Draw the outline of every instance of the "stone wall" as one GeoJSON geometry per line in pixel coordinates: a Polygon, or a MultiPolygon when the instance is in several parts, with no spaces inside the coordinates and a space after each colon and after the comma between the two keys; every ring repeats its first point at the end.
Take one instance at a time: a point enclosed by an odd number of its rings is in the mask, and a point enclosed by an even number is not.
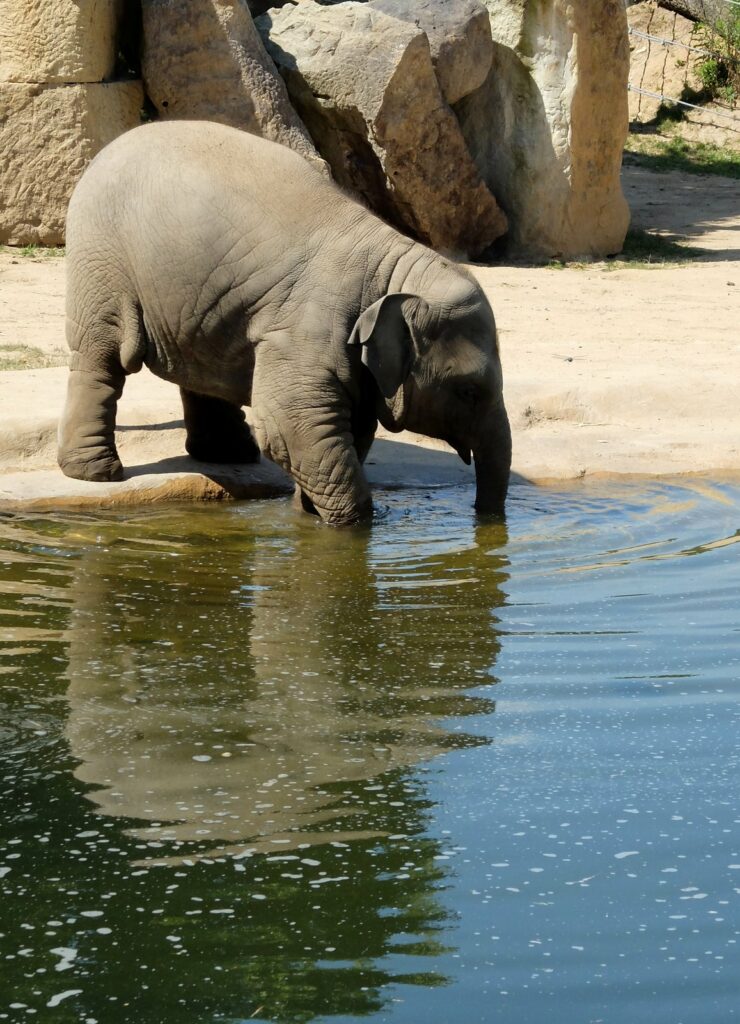
{"type": "Polygon", "coordinates": [[[0,231],[0,242],[15,245],[30,244],[54,245],[63,243],[66,206],[77,179],[94,155],[115,136],[139,123],[144,97],[142,83],[134,79],[115,80],[118,55],[117,38],[123,7],[122,0],[0,0],[0,231]]]}
{"type": "Polygon", "coordinates": [[[324,157],[336,178],[382,215],[419,239],[463,257],[486,253],[494,242],[512,256],[528,258],[611,254],[620,250],[630,216],[620,186],[621,153],[627,129],[628,42],[624,0],[480,0],[406,0],[280,2],[259,20],[263,40],[252,22],[270,0],[0,0],[0,243],[63,243],[65,208],[75,183],[96,152],[115,136],[137,124],[146,103],[152,116],[215,119],[287,144],[325,171],[324,157]]]}

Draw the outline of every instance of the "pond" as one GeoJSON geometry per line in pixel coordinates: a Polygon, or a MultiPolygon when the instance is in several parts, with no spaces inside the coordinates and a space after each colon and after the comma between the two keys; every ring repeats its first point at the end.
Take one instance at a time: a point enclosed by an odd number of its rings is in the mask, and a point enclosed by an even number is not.
{"type": "Polygon", "coordinates": [[[475,522],[466,488],[376,494],[386,514],[369,529],[334,531],[296,513],[287,501],[100,514],[5,515],[0,518],[0,801],[0,1019],[123,1024],[348,1021],[424,1022],[725,1024],[740,1008],[740,670],[740,486],[715,483],[643,483],[556,490],[514,486],[506,525],[475,522]]]}

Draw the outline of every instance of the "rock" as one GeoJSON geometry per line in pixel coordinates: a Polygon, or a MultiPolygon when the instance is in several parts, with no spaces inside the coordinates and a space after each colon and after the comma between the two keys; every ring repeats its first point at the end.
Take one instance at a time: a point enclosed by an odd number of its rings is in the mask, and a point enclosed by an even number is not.
{"type": "Polygon", "coordinates": [[[237,127],[285,145],[324,168],[304,127],[291,105],[284,85],[267,55],[245,0],[142,0],[144,43],[142,69],[148,95],[162,117],[211,120],[237,127]]]}
{"type": "Polygon", "coordinates": [[[0,7],[0,82],[51,83],[80,83],[99,82],[112,76],[117,56],[117,33],[123,5],[122,0],[2,0],[0,7]]]}
{"type": "Polygon", "coordinates": [[[728,0],[658,0],[658,6],[692,21],[707,24],[716,24],[718,20],[728,20],[728,0]]]}
{"type": "Polygon", "coordinates": [[[433,65],[444,98],[451,105],[476,90],[485,82],[492,63],[492,42],[489,18],[485,7],[477,0],[371,0],[370,6],[391,16],[414,24],[426,33],[429,42],[433,65]]]}
{"type": "Polygon", "coordinates": [[[112,483],[101,483],[71,480],[55,469],[0,475],[0,509],[22,508],[49,511],[72,507],[102,509],[180,502],[214,501],[275,498],[293,494],[294,482],[269,461],[247,466],[218,466],[199,463],[186,457],[162,461],[157,472],[127,473],[123,481],[112,483]]]}
{"type": "Polygon", "coordinates": [[[483,87],[454,106],[469,146],[485,181],[500,201],[510,220],[509,249],[512,255],[547,258],[613,254],[621,249],[630,217],[620,184],[621,155],[628,128],[627,99],[629,51],[624,0],[595,0],[588,4],[572,4],[564,0],[484,0],[490,14],[494,46],[492,69],[483,87]]]}
{"type": "Polygon", "coordinates": [[[297,6],[281,8],[257,20],[269,52],[285,79],[292,100],[339,184],[361,194],[375,211],[434,247],[470,256],[481,252],[506,231],[506,219],[473,163],[453,112],[443,99],[434,73],[427,36],[416,26],[391,17],[369,5],[354,3],[326,6],[305,0],[297,6]]]}
{"type": "Polygon", "coordinates": [[[54,245],[63,243],[66,208],[74,186],[93,156],[117,135],[139,124],[144,95],[141,81],[53,86],[0,83],[0,109],[4,110],[0,128],[0,243],[15,245],[33,244],[54,245]]]}

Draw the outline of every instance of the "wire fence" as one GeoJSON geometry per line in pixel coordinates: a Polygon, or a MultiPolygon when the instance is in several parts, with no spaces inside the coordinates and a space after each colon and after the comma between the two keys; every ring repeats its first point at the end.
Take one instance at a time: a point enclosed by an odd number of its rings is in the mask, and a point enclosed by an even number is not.
{"type": "MultiPolygon", "coordinates": [[[[700,105],[673,98],[666,95],[641,88],[628,83],[627,87],[629,92],[633,92],[668,103],[705,112],[706,108],[700,105]]],[[[717,116],[728,120],[735,124],[740,125],[740,118],[732,114],[722,111],[717,110],[713,108],[711,111],[712,116],[717,116]]]]}
{"type": "MultiPolygon", "coordinates": [[[[679,40],[672,40],[630,27],[627,29],[630,35],[664,47],[678,47],[686,51],[707,57],[714,56],[710,51],[694,46],[679,40]]],[[[628,91],[657,100],[663,103],[673,104],[677,106],[701,111],[705,110],[704,106],[668,96],[662,93],[649,90],[628,83],[628,91]]],[[[713,109],[712,116],[716,116],[740,126],[740,117],[731,113],[713,109]]],[[[724,0],[725,3],[740,7],[740,0],[724,0]]]]}
{"type": "Polygon", "coordinates": [[[631,27],[628,30],[630,35],[643,39],[650,42],[654,42],[666,47],[677,46],[688,51],[696,53],[708,57],[712,56],[710,51],[696,47],[678,40],[671,40],[635,29],[631,27]]]}

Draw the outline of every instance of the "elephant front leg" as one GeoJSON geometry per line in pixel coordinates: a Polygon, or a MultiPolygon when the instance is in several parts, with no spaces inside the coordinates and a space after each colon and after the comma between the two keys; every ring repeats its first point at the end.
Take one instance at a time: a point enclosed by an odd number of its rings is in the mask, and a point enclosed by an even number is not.
{"type": "Polygon", "coordinates": [[[291,338],[278,332],[258,345],[252,391],[252,407],[256,437],[264,454],[292,475],[298,489],[297,499],[305,510],[315,512],[329,525],[349,525],[372,517],[372,498],[354,441],[350,397],[331,368],[324,366],[307,351],[299,358],[291,338]]]}
{"type": "Polygon", "coordinates": [[[260,451],[251,434],[243,410],[238,406],[224,400],[200,394],[180,388],[186,431],[186,450],[191,457],[200,461],[216,463],[257,463],[260,458],[260,451]]]}
{"type": "MultiPolygon", "coordinates": [[[[352,447],[356,456],[356,462],[351,450],[342,453],[340,460],[344,462],[346,473],[356,481],[351,490],[355,493],[359,502],[359,512],[355,520],[366,518],[372,513],[369,490],[362,467],[374,441],[377,421],[373,418],[365,422],[352,422],[352,447]]],[[[301,510],[314,515],[321,515],[307,492],[297,485],[294,497],[294,504],[301,510]]]]}
{"type": "Polygon", "coordinates": [[[117,481],[123,477],[123,469],[115,446],[115,426],[117,403],[122,393],[125,377],[122,367],[99,367],[89,368],[79,364],[74,355],[69,375],[66,402],[58,433],[58,463],[64,474],[71,478],[92,481],[117,481]]]}
{"type": "Polygon", "coordinates": [[[371,492],[351,436],[339,434],[327,439],[318,439],[311,446],[293,453],[290,462],[290,470],[296,482],[296,502],[303,510],[320,516],[327,524],[337,526],[350,525],[371,519],[373,511],[371,492]]]}

